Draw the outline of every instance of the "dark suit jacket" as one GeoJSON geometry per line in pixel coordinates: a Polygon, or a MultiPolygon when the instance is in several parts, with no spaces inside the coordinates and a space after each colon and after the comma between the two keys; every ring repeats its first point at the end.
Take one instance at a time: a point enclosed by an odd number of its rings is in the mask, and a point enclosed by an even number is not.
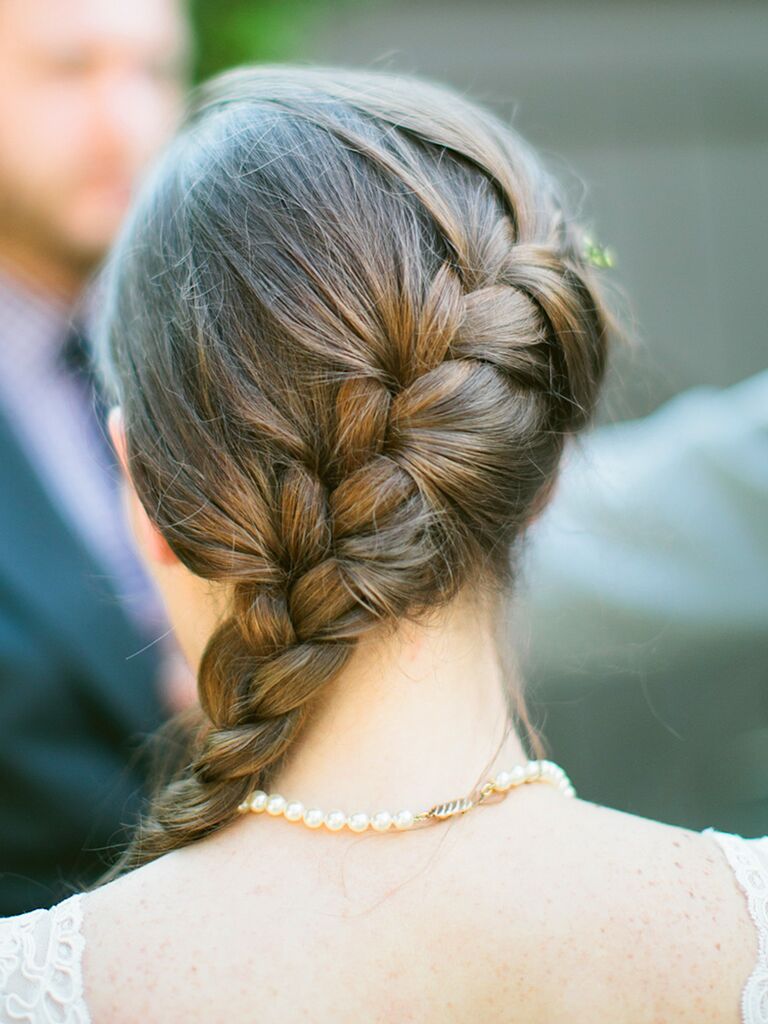
{"type": "Polygon", "coordinates": [[[0,413],[0,915],[10,915],[49,905],[98,876],[115,856],[143,800],[147,758],[140,744],[165,718],[157,687],[157,655],[154,646],[138,653],[147,643],[120,607],[107,575],[55,508],[26,459],[6,419],[0,413]]]}

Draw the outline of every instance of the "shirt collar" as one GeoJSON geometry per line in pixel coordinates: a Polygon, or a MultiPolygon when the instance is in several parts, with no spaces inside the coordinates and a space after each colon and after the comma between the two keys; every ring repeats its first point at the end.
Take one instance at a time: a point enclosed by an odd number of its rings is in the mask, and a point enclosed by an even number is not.
{"type": "Polygon", "coordinates": [[[0,367],[8,367],[12,362],[16,376],[21,371],[25,373],[49,373],[58,366],[66,335],[82,317],[89,318],[92,302],[87,289],[83,299],[74,304],[69,304],[57,295],[48,293],[14,275],[4,268],[0,268],[0,362],[0,367]]]}

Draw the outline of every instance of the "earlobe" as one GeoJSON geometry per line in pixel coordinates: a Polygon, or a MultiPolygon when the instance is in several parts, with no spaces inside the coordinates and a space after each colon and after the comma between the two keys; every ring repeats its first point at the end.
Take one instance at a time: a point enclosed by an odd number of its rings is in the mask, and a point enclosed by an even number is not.
{"type": "Polygon", "coordinates": [[[166,566],[180,565],[180,561],[156,526],[149,518],[134,493],[134,499],[140,506],[138,527],[144,532],[144,546],[150,558],[157,563],[166,566]]]}
{"type": "Polygon", "coordinates": [[[108,431],[121,466],[123,475],[128,518],[137,546],[146,559],[164,565],[172,565],[180,561],[163,536],[149,517],[136,492],[128,468],[127,449],[122,412],[119,406],[115,406],[109,412],[107,421],[108,431]]]}

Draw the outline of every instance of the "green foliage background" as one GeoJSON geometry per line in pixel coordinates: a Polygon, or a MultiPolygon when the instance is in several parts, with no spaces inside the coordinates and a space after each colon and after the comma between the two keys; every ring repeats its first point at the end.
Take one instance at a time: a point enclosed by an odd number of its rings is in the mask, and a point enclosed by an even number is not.
{"type": "Polygon", "coordinates": [[[313,28],[329,16],[351,6],[371,5],[376,0],[189,0],[189,9],[196,40],[195,81],[199,81],[224,68],[243,63],[300,60],[305,58],[310,45],[313,28]]]}

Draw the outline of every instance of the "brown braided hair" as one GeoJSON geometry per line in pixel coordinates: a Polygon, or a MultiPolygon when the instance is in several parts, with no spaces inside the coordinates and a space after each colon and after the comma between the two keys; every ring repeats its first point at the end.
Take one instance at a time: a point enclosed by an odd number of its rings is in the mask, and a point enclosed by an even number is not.
{"type": "MultiPolygon", "coordinates": [[[[330,68],[238,67],[199,88],[182,129],[159,162],[125,224],[110,261],[108,297],[96,353],[103,384],[123,412],[131,477],[143,505],[181,562],[201,578],[231,584],[231,610],[210,636],[198,670],[199,705],[171,723],[185,738],[173,776],[158,789],[126,852],[103,881],[226,826],[249,791],[268,788],[329,682],[340,672],[360,638],[436,609],[470,586],[504,594],[513,584],[516,544],[555,477],[565,438],[589,422],[603,375],[611,318],[558,188],[522,139],[495,116],[450,90],[413,77],[330,68]]],[[[517,699],[538,757],[544,749],[517,699]]]]}

